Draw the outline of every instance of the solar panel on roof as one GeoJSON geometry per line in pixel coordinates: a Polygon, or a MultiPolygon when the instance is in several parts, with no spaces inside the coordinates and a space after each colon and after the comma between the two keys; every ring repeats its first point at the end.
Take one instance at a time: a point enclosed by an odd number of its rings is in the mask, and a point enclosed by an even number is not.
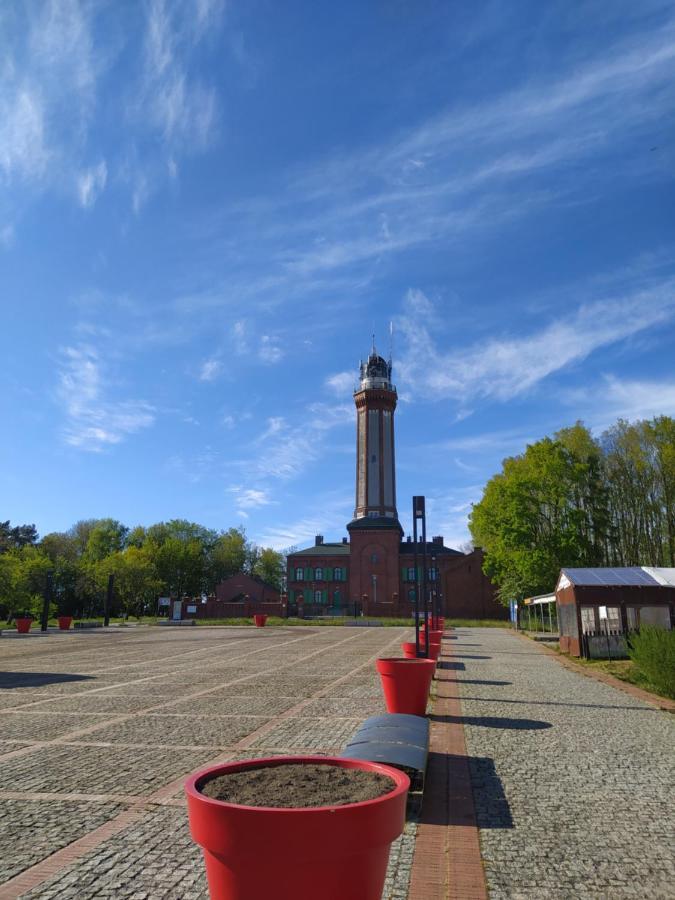
{"type": "Polygon", "coordinates": [[[601,567],[597,568],[580,568],[564,569],[563,571],[573,584],[580,586],[652,586],[658,584],[657,580],[640,567],[613,568],[609,567],[601,567]]]}

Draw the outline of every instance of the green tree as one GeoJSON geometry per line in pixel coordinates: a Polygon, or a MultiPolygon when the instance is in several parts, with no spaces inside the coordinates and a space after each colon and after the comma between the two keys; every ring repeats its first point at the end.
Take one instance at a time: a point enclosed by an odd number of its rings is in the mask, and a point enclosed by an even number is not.
{"type": "Polygon", "coordinates": [[[270,548],[256,548],[258,551],[256,558],[254,567],[250,573],[281,590],[282,581],[285,570],[285,558],[283,554],[270,548]]]}
{"type": "Polygon", "coordinates": [[[114,585],[115,600],[126,614],[139,617],[149,610],[155,611],[157,597],[162,587],[162,582],[158,575],[155,565],[145,550],[130,546],[124,551],[119,551],[96,563],[97,580],[101,591],[106,590],[110,573],[115,576],[114,585]]]}
{"type": "Polygon", "coordinates": [[[91,562],[96,562],[124,549],[127,536],[129,529],[117,520],[108,518],[98,520],[91,529],[88,536],[85,550],[83,555],[91,562]]]}
{"type": "Polygon", "coordinates": [[[221,581],[243,570],[247,560],[248,546],[244,530],[240,528],[231,528],[220,534],[212,545],[206,551],[206,566],[207,582],[205,588],[209,593],[214,591],[216,585],[221,581]]]}

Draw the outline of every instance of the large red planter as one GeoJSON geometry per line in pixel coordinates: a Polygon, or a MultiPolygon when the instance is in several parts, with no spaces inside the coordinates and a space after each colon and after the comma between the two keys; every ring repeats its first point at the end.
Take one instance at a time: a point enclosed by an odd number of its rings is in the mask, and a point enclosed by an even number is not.
{"type": "MultiPolygon", "coordinates": [[[[429,638],[430,642],[440,642],[442,638],[443,632],[441,629],[437,630],[429,629],[429,638]]],[[[420,629],[420,633],[421,639],[425,633],[425,629],[420,629]]]]}
{"type": "Polygon", "coordinates": [[[254,614],[253,619],[254,617],[254,622],[256,627],[264,627],[268,617],[267,614],[254,614]]]}
{"type": "Polygon", "coordinates": [[[381,900],[391,844],[403,831],[409,779],[405,774],[391,767],[365,761],[330,757],[307,756],[303,757],[280,757],[234,762],[203,769],[189,777],[185,785],[192,838],[203,848],[211,900],[381,900]],[[393,780],[392,792],[371,800],[339,806],[308,808],[276,808],[243,806],[211,799],[200,793],[197,787],[209,777],[245,769],[287,764],[323,764],[345,768],[359,768],[388,775],[393,780]]]}
{"type": "MultiPolygon", "coordinates": [[[[409,659],[415,659],[417,658],[415,642],[402,642],[401,646],[404,658],[409,659]]],[[[440,643],[438,642],[430,641],[429,650],[429,658],[432,659],[437,660],[440,653],[440,643]]],[[[424,635],[420,634],[420,649],[423,655],[425,652],[425,646],[424,635]]]]}
{"type": "Polygon", "coordinates": [[[436,664],[434,659],[383,658],[375,660],[377,669],[380,676],[388,713],[403,713],[421,716],[425,716],[430,687],[436,664]]]}
{"type": "Polygon", "coordinates": [[[29,633],[31,627],[32,619],[30,618],[18,618],[15,620],[16,624],[17,632],[22,634],[29,633]]]}
{"type": "Polygon", "coordinates": [[[69,630],[72,622],[73,617],[69,616],[61,616],[57,618],[59,630],[69,630]]]}

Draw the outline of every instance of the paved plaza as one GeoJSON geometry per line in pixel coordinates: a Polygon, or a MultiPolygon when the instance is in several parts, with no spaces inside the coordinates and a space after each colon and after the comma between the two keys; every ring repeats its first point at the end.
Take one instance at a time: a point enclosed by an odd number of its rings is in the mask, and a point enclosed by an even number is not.
{"type": "MultiPolygon", "coordinates": [[[[365,717],[384,712],[374,659],[394,652],[411,631],[403,628],[136,628],[93,633],[1,638],[0,643],[0,886],[0,898],[135,898],[206,898],[200,851],[190,841],[182,792],[183,777],[196,768],[217,760],[288,753],[338,753],[365,717]]],[[[673,897],[675,880],[672,792],[674,718],[622,692],[563,668],[539,647],[502,629],[460,629],[447,634],[434,727],[463,727],[474,806],[487,887],[491,897],[673,897]]],[[[409,887],[417,827],[413,822],[393,849],[385,894],[386,898],[427,900],[409,887]]],[[[420,823],[420,830],[446,828],[453,841],[453,816],[420,823]]]]}

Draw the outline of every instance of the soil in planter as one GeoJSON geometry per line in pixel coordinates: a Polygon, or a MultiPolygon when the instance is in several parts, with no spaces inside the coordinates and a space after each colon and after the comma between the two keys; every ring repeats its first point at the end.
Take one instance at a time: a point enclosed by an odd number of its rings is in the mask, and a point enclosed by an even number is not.
{"type": "Polygon", "coordinates": [[[250,769],[215,777],[203,783],[200,792],[213,799],[249,806],[285,808],[336,806],[373,799],[394,790],[395,784],[389,776],[357,769],[348,769],[333,765],[309,764],[284,764],[256,769],[250,769]]]}

